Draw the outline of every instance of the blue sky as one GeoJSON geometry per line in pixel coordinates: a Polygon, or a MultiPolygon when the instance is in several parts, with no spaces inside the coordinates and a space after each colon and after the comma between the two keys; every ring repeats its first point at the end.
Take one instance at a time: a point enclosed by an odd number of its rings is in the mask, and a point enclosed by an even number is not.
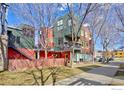
{"type": "Polygon", "coordinates": [[[19,22],[16,17],[10,9],[9,8],[8,15],[8,19],[7,17],[8,25],[20,24],[19,23],[19,22]]]}
{"type": "MultiPolygon", "coordinates": [[[[8,25],[10,25],[10,26],[18,26],[19,24],[24,23],[23,20],[21,20],[20,18],[17,18],[17,16],[13,13],[13,11],[9,8],[9,10],[8,10],[8,17],[7,17],[8,25]]],[[[60,8],[60,11],[59,11],[59,16],[63,15],[64,14],[68,12],[64,4],[62,5],[62,7],[60,8]]],[[[96,48],[97,50],[101,50],[101,47],[102,47],[100,43],[100,40],[98,39],[97,44],[96,44],[96,48]]],[[[113,20],[112,18],[111,15],[109,15],[111,20],[112,19],[113,20]]],[[[75,5],[75,11],[77,7],[76,7],[76,5],[75,5]]],[[[118,47],[117,45],[116,47],[118,47]]],[[[19,11],[18,11],[19,12],[19,11]]],[[[75,12],[76,12],[76,11],[75,12]]],[[[113,15],[113,14],[112,14],[113,15]]]]}
{"type": "MultiPolygon", "coordinates": [[[[24,22],[19,18],[17,18],[17,17],[9,7],[7,19],[9,27],[10,26],[17,26],[21,24],[22,23],[24,22]]],[[[60,16],[64,14],[67,13],[67,9],[63,6],[63,7],[59,9],[61,10],[60,13],[62,13],[58,15],[60,16]]],[[[96,46],[97,51],[98,50],[101,50],[101,47],[99,39],[96,46]]],[[[37,34],[39,33],[35,33],[37,34]]],[[[37,36],[38,35],[36,35],[36,36],[37,36]]],[[[37,37],[36,38],[37,40],[37,37]]]]}

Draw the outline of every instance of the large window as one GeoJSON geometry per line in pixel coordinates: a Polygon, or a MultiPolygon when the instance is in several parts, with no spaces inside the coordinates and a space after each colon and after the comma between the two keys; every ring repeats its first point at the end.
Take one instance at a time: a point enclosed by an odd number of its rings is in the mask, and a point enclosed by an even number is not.
{"type": "Polygon", "coordinates": [[[88,47],[89,46],[88,42],[84,41],[82,43],[82,47],[88,47]]]}
{"type": "Polygon", "coordinates": [[[63,43],[63,38],[58,38],[58,45],[64,44],[63,43]]]}
{"type": "Polygon", "coordinates": [[[85,37],[89,37],[89,36],[88,32],[85,32],[85,37]]]}
{"type": "Polygon", "coordinates": [[[21,37],[17,36],[16,41],[19,45],[20,43],[20,38],[21,37]]]}
{"type": "Polygon", "coordinates": [[[122,55],[122,53],[119,54],[122,55]]]}
{"type": "Polygon", "coordinates": [[[63,29],[63,25],[59,26],[57,28],[58,31],[63,29]]]}
{"type": "Polygon", "coordinates": [[[57,23],[58,26],[63,25],[63,20],[59,20],[57,23]]]}
{"type": "Polygon", "coordinates": [[[81,30],[81,36],[84,36],[84,30],[81,30]]]}
{"type": "Polygon", "coordinates": [[[68,26],[71,26],[72,24],[71,19],[69,19],[68,22],[68,26]]]}
{"type": "Polygon", "coordinates": [[[58,25],[57,30],[59,31],[63,29],[63,20],[59,20],[57,23],[57,27],[58,25]]]}

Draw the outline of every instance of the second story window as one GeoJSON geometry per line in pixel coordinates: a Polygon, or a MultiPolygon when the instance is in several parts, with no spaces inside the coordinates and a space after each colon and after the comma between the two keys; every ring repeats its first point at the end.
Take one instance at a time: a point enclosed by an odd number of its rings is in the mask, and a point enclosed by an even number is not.
{"type": "Polygon", "coordinates": [[[63,38],[58,38],[58,45],[64,44],[63,43],[63,38]]]}
{"type": "Polygon", "coordinates": [[[57,30],[59,31],[63,29],[63,20],[59,20],[57,23],[57,30]]]}
{"type": "Polygon", "coordinates": [[[63,29],[63,28],[62,24],[61,26],[58,26],[57,29],[58,31],[63,29]]]}
{"type": "Polygon", "coordinates": [[[85,33],[84,30],[81,30],[81,36],[84,36],[85,33]]]}
{"type": "Polygon", "coordinates": [[[63,20],[59,20],[57,23],[58,26],[63,25],[63,20]]]}
{"type": "Polygon", "coordinates": [[[122,53],[119,54],[122,55],[122,53]]]}
{"type": "Polygon", "coordinates": [[[72,25],[71,20],[70,18],[68,21],[68,26],[71,26],[72,25]]]}
{"type": "Polygon", "coordinates": [[[16,41],[19,45],[20,43],[20,39],[19,35],[16,39],[16,41]]]}
{"type": "Polygon", "coordinates": [[[90,37],[87,31],[85,34],[85,37],[90,37]]]}
{"type": "Polygon", "coordinates": [[[115,55],[118,55],[118,53],[115,53],[115,55]]]}

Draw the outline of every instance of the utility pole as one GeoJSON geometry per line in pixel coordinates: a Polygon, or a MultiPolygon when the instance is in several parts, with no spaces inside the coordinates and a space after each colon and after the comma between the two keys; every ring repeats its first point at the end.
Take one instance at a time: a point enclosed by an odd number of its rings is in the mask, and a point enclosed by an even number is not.
{"type": "Polygon", "coordinates": [[[4,3],[1,3],[0,6],[0,70],[6,70],[8,67],[8,61],[7,56],[8,44],[7,29],[7,23],[6,19],[7,15],[7,9],[8,5],[4,3]]]}

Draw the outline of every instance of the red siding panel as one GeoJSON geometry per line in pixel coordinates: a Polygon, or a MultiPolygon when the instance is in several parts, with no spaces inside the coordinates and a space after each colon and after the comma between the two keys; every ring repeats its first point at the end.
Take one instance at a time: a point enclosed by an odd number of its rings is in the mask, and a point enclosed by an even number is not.
{"type": "Polygon", "coordinates": [[[17,51],[12,48],[8,48],[8,59],[28,59],[26,57],[17,51]]]}
{"type": "MultiPolygon", "coordinates": [[[[67,55],[69,60],[70,60],[70,51],[57,52],[55,51],[48,51],[47,57],[50,58],[54,58],[54,55],[56,55],[56,58],[64,58],[65,59],[67,55]]],[[[40,51],[40,58],[45,58],[45,51],[40,51]]]]}
{"type": "Polygon", "coordinates": [[[26,55],[32,58],[33,59],[35,59],[35,54],[34,50],[23,48],[18,48],[16,51],[16,49],[10,48],[8,48],[8,59],[28,59],[28,58],[19,52],[17,50],[21,51],[22,52],[26,55]]]}

